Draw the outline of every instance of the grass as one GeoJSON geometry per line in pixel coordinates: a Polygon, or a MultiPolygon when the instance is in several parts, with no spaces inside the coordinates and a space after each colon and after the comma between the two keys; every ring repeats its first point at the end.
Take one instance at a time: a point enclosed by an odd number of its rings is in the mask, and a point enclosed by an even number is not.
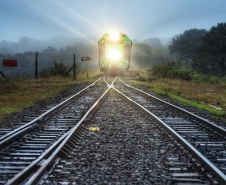
{"type": "MultiPolygon", "coordinates": [[[[136,86],[137,85],[145,86],[148,87],[154,91],[161,94],[167,95],[182,102],[183,104],[188,105],[199,108],[205,110],[206,110],[219,116],[223,118],[226,118],[226,83],[222,82],[214,84],[206,83],[201,83],[191,82],[173,79],[159,78],[152,78],[155,79],[148,82],[148,79],[150,79],[147,74],[145,74],[140,78],[146,80],[128,80],[128,82],[132,83],[136,86]],[[216,106],[221,108],[221,110],[212,107],[212,106],[216,106]]],[[[140,74],[142,75],[142,71],[140,74]]]]}
{"type": "Polygon", "coordinates": [[[102,85],[100,81],[99,81],[96,83],[96,87],[101,87],[102,85]]]}
{"type": "Polygon", "coordinates": [[[206,83],[207,82],[211,84],[219,83],[223,81],[224,81],[224,79],[218,76],[216,76],[199,73],[197,71],[190,69],[186,69],[182,67],[182,63],[178,62],[177,63],[173,62],[169,63],[159,63],[152,66],[152,68],[149,68],[148,72],[152,75],[156,76],[160,78],[176,79],[180,79],[180,80],[197,82],[202,83],[202,82],[206,83]]]}
{"type": "MultiPolygon", "coordinates": [[[[91,82],[95,81],[93,80],[101,77],[104,76],[104,73],[97,70],[89,70],[88,73],[88,79],[87,76],[87,72],[85,71],[81,72],[76,76],[77,80],[76,84],[77,83],[80,83],[91,82]]],[[[71,76],[73,76],[72,74],[71,76]]]]}
{"type": "Polygon", "coordinates": [[[186,99],[180,96],[178,96],[172,93],[167,92],[157,88],[153,88],[155,89],[151,89],[155,92],[162,94],[167,95],[173,98],[178,100],[184,104],[185,105],[187,105],[195,107],[201,109],[206,110],[215,114],[226,118],[225,115],[226,117],[225,111],[216,109],[207,105],[198,103],[194,101],[186,99]]]}
{"type": "Polygon", "coordinates": [[[77,75],[77,80],[75,81],[72,76],[67,78],[59,77],[55,77],[35,79],[10,79],[8,82],[4,80],[0,80],[0,120],[5,118],[13,113],[20,111],[24,108],[37,105],[54,97],[58,94],[65,91],[69,89],[71,85],[75,84],[88,82],[92,82],[96,79],[103,75],[101,72],[95,71],[89,71],[89,78],[87,78],[83,71],[77,75]]]}

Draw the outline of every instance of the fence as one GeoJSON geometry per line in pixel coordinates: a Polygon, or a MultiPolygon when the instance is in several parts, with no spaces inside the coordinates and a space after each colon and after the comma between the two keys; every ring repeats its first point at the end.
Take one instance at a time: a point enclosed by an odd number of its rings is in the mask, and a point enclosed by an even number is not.
{"type": "MultiPolygon", "coordinates": [[[[56,54],[44,53],[30,52],[26,52],[28,53],[18,54],[8,54],[6,55],[0,54],[0,71],[8,78],[37,78],[42,70],[46,69],[53,66],[55,62],[62,63],[66,66],[72,67],[74,65],[75,61],[75,54],[64,55],[56,54]],[[4,59],[13,60],[17,60],[17,67],[3,67],[3,61],[4,59]]],[[[0,74],[0,78],[2,77],[0,74]]]]}

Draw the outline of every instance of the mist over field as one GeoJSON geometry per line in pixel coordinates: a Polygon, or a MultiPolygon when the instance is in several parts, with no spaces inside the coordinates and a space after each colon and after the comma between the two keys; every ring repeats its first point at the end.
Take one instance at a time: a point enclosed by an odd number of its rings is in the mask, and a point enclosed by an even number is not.
{"type": "MultiPolygon", "coordinates": [[[[8,76],[33,77],[34,73],[35,65],[35,55],[38,51],[39,72],[44,69],[53,66],[55,62],[62,63],[67,66],[71,66],[73,62],[73,54],[76,54],[77,62],[79,65],[80,70],[85,70],[85,63],[80,60],[82,56],[89,56],[93,59],[89,63],[89,68],[95,69],[99,69],[98,58],[98,45],[93,43],[97,43],[101,36],[97,36],[86,39],[80,37],[74,38],[66,36],[60,36],[54,37],[48,40],[39,40],[24,36],[20,38],[18,42],[8,42],[4,40],[0,42],[0,62],[2,63],[3,59],[14,59],[18,60],[18,67],[17,69],[6,67],[1,70],[8,76]]],[[[133,43],[131,63],[131,67],[145,67],[154,64],[156,60],[161,59],[163,55],[168,56],[168,46],[172,38],[164,38],[160,39],[156,38],[149,38],[147,39],[132,39],[133,43]]]]}
{"type": "MultiPolygon", "coordinates": [[[[91,37],[87,39],[80,37],[72,38],[74,37],[63,36],[59,36],[53,37],[47,40],[42,40],[36,39],[26,36],[20,37],[18,41],[13,41],[15,42],[4,40],[0,41],[0,53],[3,54],[11,54],[22,53],[30,51],[41,52],[49,47],[52,47],[58,50],[61,48],[65,48],[65,47],[83,43],[83,44],[88,45],[95,45],[92,43],[97,43],[97,42],[100,38],[103,35],[98,35],[100,36],[91,37]]],[[[167,38],[157,38],[157,40],[160,39],[161,45],[158,46],[158,41],[156,42],[150,42],[150,39],[131,39],[135,42],[132,43],[136,43],[140,42],[149,44],[150,46],[157,47],[162,47],[163,45],[167,46],[170,42],[173,39],[169,37],[167,38]]]]}

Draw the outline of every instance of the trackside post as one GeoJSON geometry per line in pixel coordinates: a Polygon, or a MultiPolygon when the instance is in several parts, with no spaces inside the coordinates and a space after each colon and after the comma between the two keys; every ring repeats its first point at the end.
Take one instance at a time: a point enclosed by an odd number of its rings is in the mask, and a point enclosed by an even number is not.
{"type": "Polygon", "coordinates": [[[76,80],[76,55],[74,53],[74,80],[76,80]]]}
{"type": "Polygon", "coordinates": [[[36,52],[35,59],[35,78],[38,78],[38,52],[36,52]]]}
{"type": "Polygon", "coordinates": [[[92,59],[90,58],[92,57],[88,56],[86,57],[82,57],[81,59],[82,61],[86,61],[86,68],[87,74],[87,78],[89,78],[88,73],[87,61],[92,59]]]}

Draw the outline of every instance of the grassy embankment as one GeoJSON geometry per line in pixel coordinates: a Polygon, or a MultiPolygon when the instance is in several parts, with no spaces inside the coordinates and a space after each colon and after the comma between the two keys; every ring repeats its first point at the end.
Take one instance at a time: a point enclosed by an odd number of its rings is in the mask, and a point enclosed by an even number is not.
{"type": "Polygon", "coordinates": [[[148,87],[155,92],[169,96],[180,101],[184,104],[199,108],[213,113],[222,118],[226,119],[226,82],[221,82],[212,84],[210,83],[198,82],[186,81],[175,79],[159,78],[155,78],[151,80],[149,74],[144,69],[143,71],[139,70],[132,70],[131,73],[135,75],[135,73],[139,72],[141,76],[142,80],[130,80],[127,82],[133,83],[136,87],[136,85],[140,85],[148,87]],[[215,108],[212,106],[216,106],[215,108]]]}
{"type": "Polygon", "coordinates": [[[73,80],[72,74],[69,78],[57,77],[44,78],[34,79],[10,79],[8,82],[0,78],[0,119],[6,118],[6,117],[15,112],[17,112],[27,107],[32,106],[39,104],[44,101],[48,101],[50,98],[54,97],[58,94],[69,89],[70,85],[81,83],[89,82],[93,81],[102,75],[102,73],[95,71],[89,71],[89,77],[87,80],[85,71],[77,75],[77,81],[73,80]]]}
{"type": "MultiPolygon", "coordinates": [[[[104,74],[97,71],[89,71],[89,79],[86,78],[86,72],[78,73],[76,82],[74,81],[72,75],[68,78],[57,77],[34,79],[20,79],[10,80],[9,84],[1,80],[0,81],[0,119],[2,119],[13,113],[21,110],[27,107],[36,105],[44,101],[47,101],[51,98],[62,92],[67,90],[71,85],[79,83],[90,82],[104,74]]],[[[184,80],[161,78],[156,78],[149,81],[150,77],[146,70],[131,70],[130,74],[133,76],[138,72],[140,73],[142,80],[128,80],[135,85],[142,85],[150,88],[154,91],[171,97],[178,100],[187,105],[190,105],[213,113],[221,117],[226,118],[226,83],[222,82],[213,84],[200,82],[182,81],[184,80]],[[211,107],[216,106],[221,108],[221,110],[211,107]]]]}

